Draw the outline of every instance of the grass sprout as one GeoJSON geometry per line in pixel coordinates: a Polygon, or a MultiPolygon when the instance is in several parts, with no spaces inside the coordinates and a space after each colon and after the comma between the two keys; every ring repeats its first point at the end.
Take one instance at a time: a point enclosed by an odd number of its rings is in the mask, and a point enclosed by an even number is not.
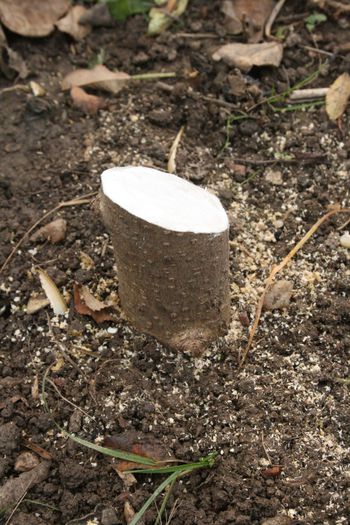
{"type": "Polygon", "coordinates": [[[195,462],[184,462],[178,459],[172,462],[182,464],[169,464],[169,460],[157,461],[151,458],[128,452],[118,449],[114,449],[98,445],[75,435],[69,432],[63,428],[56,422],[48,405],[46,395],[46,384],[51,367],[45,371],[42,382],[41,397],[43,406],[45,410],[50,416],[53,422],[62,434],[76,443],[84,446],[95,451],[111,457],[145,466],[145,468],[132,468],[126,472],[137,474],[145,474],[149,475],[158,474],[170,474],[161,482],[135,515],[128,525],[136,525],[142,518],[147,510],[166,489],[168,489],[164,497],[154,525],[159,525],[173,487],[176,481],[181,477],[191,474],[194,470],[213,467],[217,454],[216,452],[212,452],[195,462]]]}

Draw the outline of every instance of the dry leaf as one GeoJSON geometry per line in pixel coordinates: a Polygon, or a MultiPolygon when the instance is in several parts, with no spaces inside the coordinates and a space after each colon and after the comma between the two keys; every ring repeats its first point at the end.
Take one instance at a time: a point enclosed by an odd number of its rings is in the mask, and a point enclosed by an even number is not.
{"type": "Polygon", "coordinates": [[[39,97],[43,96],[46,94],[46,90],[38,83],[34,81],[30,81],[29,84],[31,89],[34,96],[39,97]]]}
{"type": "Polygon", "coordinates": [[[124,472],[118,469],[117,465],[112,465],[112,466],[117,473],[120,478],[123,482],[124,485],[126,489],[130,489],[137,481],[135,477],[132,473],[128,472],[124,472]]]}
{"type": "Polygon", "coordinates": [[[25,36],[36,37],[41,37],[46,36],[54,30],[54,25],[58,19],[62,17],[67,11],[70,5],[70,0],[0,0],[0,19],[3,25],[15,33],[25,36]]]}
{"type": "Polygon", "coordinates": [[[57,358],[55,363],[52,367],[51,365],[51,370],[56,373],[60,371],[64,367],[65,363],[64,358],[61,356],[57,358]]]}
{"type": "Polygon", "coordinates": [[[74,106],[80,109],[85,113],[92,114],[97,114],[98,110],[106,107],[106,102],[103,98],[86,93],[83,89],[77,86],[71,87],[70,93],[74,106]]]}
{"type": "MultiPolygon", "coordinates": [[[[104,446],[111,448],[117,449],[151,459],[157,462],[163,463],[163,467],[170,461],[175,460],[174,456],[170,455],[167,449],[151,435],[143,434],[139,432],[131,431],[127,431],[121,434],[106,437],[104,441],[104,446]]],[[[122,472],[135,468],[148,468],[147,465],[139,464],[127,461],[118,461],[118,470],[122,472]]]]}
{"type": "Polygon", "coordinates": [[[53,310],[56,315],[63,315],[68,309],[66,302],[53,281],[45,271],[39,268],[37,270],[42,286],[47,297],[53,310]]]}
{"type": "Polygon", "coordinates": [[[236,34],[244,33],[247,37],[247,41],[250,43],[258,43],[262,38],[265,25],[271,13],[274,6],[273,0],[259,0],[259,3],[255,0],[226,0],[223,2],[222,9],[223,13],[227,16],[227,28],[231,33],[236,34]]]}
{"type": "Polygon", "coordinates": [[[266,478],[275,478],[280,476],[282,472],[282,466],[280,465],[272,465],[272,466],[265,469],[261,471],[262,476],[266,478]]]}
{"type": "Polygon", "coordinates": [[[92,28],[90,25],[86,24],[83,25],[79,23],[81,17],[85,15],[89,10],[83,6],[79,5],[74,5],[69,11],[66,16],[62,18],[55,24],[60,31],[67,33],[71,36],[78,41],[83,39],[90,33],[92,28]]]}
{"type": "Polygon", "coordinates": [[[44,459],[49,460],[53,459],[52,458],[52,454],[47,451],[35,443],[30,441],[26,441],[24,444],[26,448],[27,448],[33,451],[37,454],[44,459]]]}
{"type": "Polygon", "coordinates": [[[98,323],[103,323],[104,321],[115,320],[117,319],[116,313],[113,307],[113,303],[105,303],[99,300],[94,297],[86,286],[77,284],[74,284],[74,302],[75,310],[80,314],[84,315],[88,315],[94,319],[98,323]]]}
{"type": "Polygon", "coordinates": [[[6,37],[0,25],[0,70],[4,75],[7,79],[11,80],[17,76],[22,79],[26,78],[28,76],[29,72],[25,62],[19,53],[12,50],[7,44],[6,37]]]}
{"type": "Polygon", "coordinates": [[[126,500],[124,504],[124,518],[127,524],[128,524],[131,522],[135,515],[136,514],[132,506],[128,500],[126,500]]]}
{"type": "Polygon", "coordinates": [[[26,309],[27,314],[31,315],[39,311],[44,308],[49,304],[49,300],[46,297],[42,296],[38,296],[34,297],[30,296],[26,309]]]}
{"type": "Polygon", "coordinates": [[[32,241],[41,240],[47,240],[54,244],[61,242],[65,238],[67,225],[66,219],[59,218],[45,225],[32,235],[30,239],[32,241]]]}
{"type": "Polygon", "coordinates": [[[279,66],[283,55],[283,45],[279,42],[267,42],[269,43],[251,44],[245,44],[237,43],[227,44],[221,47],[213,54],[212,58],[215,60],[223,60],[228,64],[237,67],[243,71],[247,72],[254,66],[279,66]]]}
{"type": "Polygon", "coordinates": [[[350,96],[350,76],[348,73],[344,73],[338,77],[329,88],[326,94],[326,111],[330,119],[334,121],[341,117],[345,110],[350,96]]]}
{"type": "Polygon", "coordinates": [[[268,290],[265,295],[264,302],[263,306],[265,310],[272,310],[286,308],[289,304],[292,295],[293,289],[293,285],[290,281],[286,280],[279,280],[274,283],[268,290]]]}
{"type": "Polygon", "coordinates": [[[68,90],[75,86],[81,87],[84,86],[88,86],[100,89],[110,93],[116,94],[125,86],[130,77],[128,74],[119,71],[113,72],[103,65],[98,64],[92,69],[78,69],[68,74],[63,80],[61,84],[63,90],[68,90]]]}

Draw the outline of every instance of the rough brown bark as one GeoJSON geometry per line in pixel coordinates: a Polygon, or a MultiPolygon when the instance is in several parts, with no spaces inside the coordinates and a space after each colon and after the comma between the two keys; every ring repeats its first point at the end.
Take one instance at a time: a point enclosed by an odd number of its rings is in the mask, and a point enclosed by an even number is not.
{"type": "Polygon", "coordinates": [[[139,331],[150,334],[166,345],[196,354],[200,353],[205,349],[206,343],[224,334],[227,330],[230,318],[229,259],[228,230],[213,234],[171,231],[150,223],[131,214],[113,202],[101,192],[100,206],[103,219],[110,232],[116,258],[120,301],[129,320],[139,331]]]}

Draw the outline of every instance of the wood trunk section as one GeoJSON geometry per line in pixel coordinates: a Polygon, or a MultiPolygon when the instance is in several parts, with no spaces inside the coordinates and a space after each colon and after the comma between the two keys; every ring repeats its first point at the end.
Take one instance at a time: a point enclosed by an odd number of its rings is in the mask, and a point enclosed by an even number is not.
{"type": "Polygon", "coordinates": [[[132,324],[140,331],[154,336],[164,344],[196,354],[203,352],[207,342],[215,339],[227,331],[230,319],[229,256],[228,229],[220,233],[211,234],[170,231],[145,221],[131,214],[110,200],[101,191],[100,206],[103,220],[111,235],[116,259],[121,304],[126,315],[132,324]]]}

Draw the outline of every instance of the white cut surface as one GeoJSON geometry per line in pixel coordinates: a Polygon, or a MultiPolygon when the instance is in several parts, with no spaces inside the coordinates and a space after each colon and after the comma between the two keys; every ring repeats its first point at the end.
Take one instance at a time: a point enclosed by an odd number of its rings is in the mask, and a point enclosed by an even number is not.
{"type": "Polygon", "coordinates": [[[206,190],[174,175],[153,168],[128,166],[112,168],[103,172],[101,176],[103,193],[113,202],[130,213],[148,222],[166,229],[179,232],[206,233],[219,233],[225,231],[228,227],[228,220],[225,210],[217,197],[206,190]]]}

